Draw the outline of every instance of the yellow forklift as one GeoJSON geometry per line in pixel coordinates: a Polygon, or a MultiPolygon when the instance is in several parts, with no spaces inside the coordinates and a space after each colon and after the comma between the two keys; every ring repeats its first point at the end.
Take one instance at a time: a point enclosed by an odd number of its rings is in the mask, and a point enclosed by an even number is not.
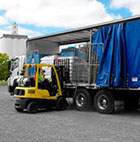
{"type": "Polygon", "coordinates": [[[62,93],[64,73],[64,67],[61,67],[59,68],[54,65],[46,64],[25,64],[23,69],[23,78],[20,79],[19,83],[19,87],[16,87],[14,94],[15,101],[14,106],[15,104],[15,109],[19,112],[26,110],[30,113],[36,113],[39,109],[46,108],[54,107],[58,110],[65,110],[67,107],[67,103],[65,93],[64,91],[62,95],[62,93]]]}

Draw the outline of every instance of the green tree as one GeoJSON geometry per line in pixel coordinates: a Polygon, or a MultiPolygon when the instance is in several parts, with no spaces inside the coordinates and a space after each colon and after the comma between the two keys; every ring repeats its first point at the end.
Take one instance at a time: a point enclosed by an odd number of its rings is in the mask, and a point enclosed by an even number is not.
{"type": "Polygon", "coordinates": [[[7,54],[5,52],[4,54],[0,53],[0,80],[6,80],[6,79],[9,75],[10,71],[8,69],[8,62],[9,58],[7,54]]]}

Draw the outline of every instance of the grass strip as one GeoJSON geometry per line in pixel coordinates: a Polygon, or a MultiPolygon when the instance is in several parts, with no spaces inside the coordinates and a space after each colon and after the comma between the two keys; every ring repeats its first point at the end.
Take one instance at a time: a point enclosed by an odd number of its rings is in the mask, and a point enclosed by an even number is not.
{"type": "Polygon", "coordinates": [[[0,81],[0,85],[8,85],[8,82],[6,81],[0,81]]]}

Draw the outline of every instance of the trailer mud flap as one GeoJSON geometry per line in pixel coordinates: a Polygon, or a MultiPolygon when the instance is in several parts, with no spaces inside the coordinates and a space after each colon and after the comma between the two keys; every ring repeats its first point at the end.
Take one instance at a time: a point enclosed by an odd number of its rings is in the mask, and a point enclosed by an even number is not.
{"type": "Polygon", "coordinates": [[[120,111],[124,110],[124,101],[120,100],[121,101],[116,100],[118,101],[115,101],[114,105],[115,104],[114,106],[115,108],[114,107],[115,111],[120,111]]]}

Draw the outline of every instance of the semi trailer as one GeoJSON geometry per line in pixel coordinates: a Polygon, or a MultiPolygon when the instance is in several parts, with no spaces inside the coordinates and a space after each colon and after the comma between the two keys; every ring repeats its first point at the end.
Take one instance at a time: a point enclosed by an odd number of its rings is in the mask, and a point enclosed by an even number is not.
{"type": "MultiPolygon", "coordinates": [[[[140,21],[136,18],[135,20],[124,22],[119,23],[117,22],[111,26],[108,24],[103,27],[98,26],[98,30],[91,30],[90,35],[90,42],[86,44],[79,44],[78,53],[71,57],[58,57],[54,60],[54,64],[56,68],[63,67],[63,71],[58,75],[60,79],[60,85],[62,90],[62,94],[64,93],[66,98],[72,98],[74,103],[75,108],[78,110],[87,110],[94,106],[96,110],[100,113],[108,114],[113,112],[118,109],[122,108],[136,110],[139,108],[140,88],[139,67],[140,55],[139,57],[140,47],[140,41],[139,37],[140,31],[140,21]]],[[[28,41],[35,42],[40,39],[44,42],[43,36],[39,38],[30,40],[28,41]]],[[[14,96],[17,97],[24,96],[21,90],[21,94],[16,94],[16,90],[14,96]]],[[[59,38],[59,42],[63,43],[66,42],[63,34],[62,42],[59,38]]],[[[49,36],[45,38],[53,40],[58,40],[53,37],[49,36]]],[[[44,74],[46,71],[46,78],[48,77],[47,74],[48,70],[44,68],[44,74]]],[[[59,36],[62,37],[61,33],[59,36]]]]}

